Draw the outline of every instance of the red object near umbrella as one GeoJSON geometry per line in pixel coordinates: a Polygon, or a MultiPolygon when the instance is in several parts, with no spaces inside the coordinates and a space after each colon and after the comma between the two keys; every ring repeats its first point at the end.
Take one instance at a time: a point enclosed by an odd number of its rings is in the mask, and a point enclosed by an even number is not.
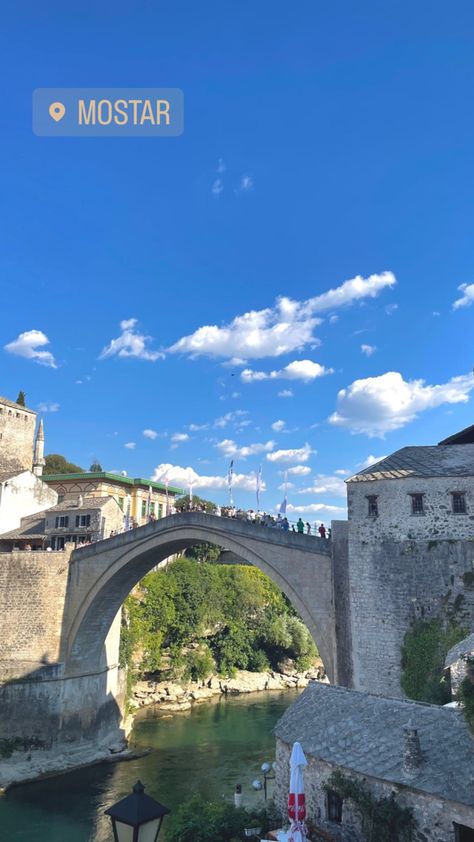
{"type": "Polygon", "coordinates": [[[288,842],[306,842],[307,838],[307,828],[305,823],[306,811],[303,774],[303,770],[307,763],[303,750],[299,742],[295,742],[293,746],[290,761],[290,784],[288,800],[288,816],[291,822],[290,830],[288,836],[288,842]]]}

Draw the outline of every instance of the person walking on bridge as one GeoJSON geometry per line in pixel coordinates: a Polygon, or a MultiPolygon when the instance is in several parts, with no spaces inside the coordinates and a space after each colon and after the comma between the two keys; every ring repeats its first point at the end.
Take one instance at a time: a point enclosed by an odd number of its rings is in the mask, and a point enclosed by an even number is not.
{"type": "Polygon", "coordinates": [[[321,538],[326,538],[326,529],[323,523],[321,523],[321,524],[318,531],[321,538]]]}
{"type": "Polygon", "coordinates": [[[304,523],[300,516],[297,522],[296,527],[297,525],[297,532],[300,534],[304,534],[304,523]]]}

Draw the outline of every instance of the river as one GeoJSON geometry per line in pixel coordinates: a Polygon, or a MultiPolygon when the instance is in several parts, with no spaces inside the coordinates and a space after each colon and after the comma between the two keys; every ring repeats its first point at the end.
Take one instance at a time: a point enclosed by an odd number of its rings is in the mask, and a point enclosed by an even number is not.
{"type": "MultiPolygon", "coordinates": [[[[274,740],[272,729],[284,711],[297,698],[298,690],[266,692],[223,698],[195,706],[192,710],[164,717],[162,712],[147,707],[138,713],[131,736],[131,746],[136,749],[151,748],[151,753],[131,761],[99,765],[11,789],[0,801],[0,839],[4,842],[112,842],[110,821],[102,812],[132,790],[133,784],[140,778],[149,794],[173,809],[195,792],[199,792],[208,799],[232,798],[236,782],[242,784],[246,804],[253,804],[263,796],[251,789],[251,781],[260,776],[261,762],[274,760],[274,740]]],[[[166,817],[160,835],[160,841],[166,839],[166,817]]]]}

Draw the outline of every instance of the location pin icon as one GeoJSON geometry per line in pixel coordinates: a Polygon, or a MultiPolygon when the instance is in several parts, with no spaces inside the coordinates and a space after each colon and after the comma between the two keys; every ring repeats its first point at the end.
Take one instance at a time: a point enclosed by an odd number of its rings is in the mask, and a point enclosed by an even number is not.
{"type": "Polygon", "coordinates": [[[66,109],[62,102],[53,102],[49,108],[49,113],[53,120],[57,122],[61,120],[65,116],[66,109]]]}

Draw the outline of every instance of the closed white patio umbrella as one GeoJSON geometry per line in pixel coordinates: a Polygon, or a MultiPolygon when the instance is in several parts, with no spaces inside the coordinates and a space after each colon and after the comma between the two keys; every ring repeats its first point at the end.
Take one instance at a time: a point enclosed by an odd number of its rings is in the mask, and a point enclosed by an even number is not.
{"type": "Polygon", "coordinates": [[[288,842],[306,842],[307,838],[307,828],[305,822],[306,813],[303,770],[307,763],[303,750],[299,742],[295,742],[293,746],[290,761],[290,783],[288,801],[288,816],[291,822],[290,829],[288,836],[288,842]]]}

